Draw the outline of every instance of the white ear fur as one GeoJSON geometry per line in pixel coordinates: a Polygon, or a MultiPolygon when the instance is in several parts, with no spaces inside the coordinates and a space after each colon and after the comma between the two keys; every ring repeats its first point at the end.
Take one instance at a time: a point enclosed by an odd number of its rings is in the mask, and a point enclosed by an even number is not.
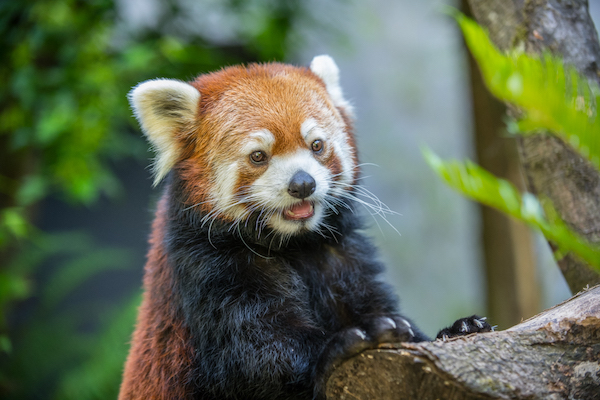
{"type": "Polygon", "coordinates": [[[313,58],[310,65],[311,71],[321,78],[325,84],[328,92],[335,106],[342,107],[352,115],[352,108],[348,101],[344,98],[342,90],[339,84],[339,69],[333,59],[328,55],[320,55],[313,58]]]}
{"type": "Polygon", "coordinates": [[[143,82],[134,87],[130,92],[128,97],[134,113],[151,145],[157,154],[153,167],[154,173],[154,186],[169,172],[177,161],[181,151],[175,136],[176,130],[194,121],[197,112],[200,94],[193,86],[181,81],[166,79],[157,79],[143,82]]]}

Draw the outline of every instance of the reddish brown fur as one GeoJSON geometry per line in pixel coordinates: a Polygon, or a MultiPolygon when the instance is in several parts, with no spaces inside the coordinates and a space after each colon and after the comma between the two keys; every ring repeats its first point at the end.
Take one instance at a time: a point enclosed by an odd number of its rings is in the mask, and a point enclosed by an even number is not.
{"type": "Polygon", "coordinates": [[[238,193],[241,196],[248,193],[248,190],[250,186],[260,175],[264,171],[265,167],[259,166],[250,166],[250,168],[244,168],[239,171],[238,179],[235,186],[240,189],[238,193]]]}
{"type": "Polygon", "coordinates": [[[342,171],[342,166],[340,160],[335,155],[332,151],[328,159],[327,159],[325,164],[331,173],[333,177],[333,180],[338,180],[340,179],[340,175],[342,171]]]}
{"type": "Polygon", "coordinates": [[[211,205],[206,201],[209,197],[209,193],[211,188],[210,180],[211,172],[210,167],[204,158],[200,157],[198,154],[194,154],[193,156],[181,162],[178,169],[182,179],[186,185],[186,191],[188,194],[188,204],[197,206],[199,212],[202,211],[207,213],[211,211],[211,205]]]}
{"type": "MultiPolygon", "coordinates": [[[[273,155],[290,153],[301,147],[309,148],[299,133],[301,125],[307,118],[323,119],[323,111],[321,106],[314,103],[317,98],[331,113],[340,117],[348,124],[349,119],[332,104],[322,81],[308,69],[273,63],[271,64],[253,64],[247,67],[235,66],[216,72],[200,76],[191,84],[199,90],[201,95],[197,125],[192,127],[192,135],[181,135],[183,152],[192,156],[180,164],[180,170],[187,185],[190,205],[199,203],[201,211],[210,212],[213,205],[207,202],[211,186],[209,179],[213,174],[215,165],[222,164],[231,155],[236,154],[235,150],[245,138],[248,133],[264,129],[269,130],[276,138],[273,155]]],[[[240,176],[240,187],[248,185],[262,173],[258,169],[244,169],[240,176]]],[[[339,167],[339,161],[330,165],[339,167]]],[[[335,174],[341,171],[331,170],[335,174]]],[[[350,138],[352,145],[355,138],[350,138]]]]}
{"type": "MultiPolygon", "coordinates": [[[[239,67],[232,67],[219,72],[199,77],[193,84],[202,94],[200,106],[200,118],[202,122],[198,134],[199,140],[218,140],[220,145],[228,147],[237,146],[247,133],[267,128],[277,138],[273,154],[284,154],[306,145],[299,134],[301,125],[309,116],[320,120],[320,109],[314,106],[314,95],[318,94],[320,99],[328,99],[324,86],[311,72],[306,69],[274,64],[252,65],[247,68],[239,67]]],[[[197,142],[203,149],[207,149],[206,143],[197,142]]],[[[329,110],[336,109],[329,102],[329,110]]]]}
{"type": "Polygon", "coordinates": [[[145,270],[144,284],[145,290],[136,328],[133,336],[132,345],[125,367],[119,400],[138,399],[150,400],[155,399],[188,399],[192,391],[188,386],[192,380],[190,368],[193,358],[193,349],[190,344],[189,335],[179,311],[175,306],[177,294],[172,292],[173,280],[170,269],[167,265],[166,256],[163,245],[163,233],[165,228],[166,208],[166,197],[159,202],[155,220],[152,226],[151,245],[145,270]]]}

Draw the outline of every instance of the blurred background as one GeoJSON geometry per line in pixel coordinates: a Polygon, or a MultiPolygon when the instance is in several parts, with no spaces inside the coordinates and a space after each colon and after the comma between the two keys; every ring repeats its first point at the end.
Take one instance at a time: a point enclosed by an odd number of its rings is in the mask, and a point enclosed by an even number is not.
{"type": "MultiPolygon", "coordinates": [[[[444,186],[426,165],[420,151],[424,145],[446,158],[470,158],[519,185],[521,178],[515,163],[514,144],[502,128],[502,107],[483,91],[454,21],[440,12],[442,5],[465,7],[459,2],[436,0],[287,0],[24,0],[0,2],[0,323],[0,399],[115,399],[139,302],[147,238],[159,189],[152,189],[147,146],[127,104],[126,94],[137,82],[158,77],[191,80],[195,75],[231,64],[278,60],[307,66],[313,56],[326,53],[334,57],[341,71],[342,88],[356,110],[359,154],[364,164],[362,184],[400,215],[366,218],[388,268],[386,279],[396,287],[403,311],[430,335],[457,318],[475,313],[489,316],[491,323],[505,328],[570,296],[544,240],[524,227],[464,199],[444,186]]],[[[590,0],[590,12],[597,22],[600,15],[600,1],[590,0]]]]}

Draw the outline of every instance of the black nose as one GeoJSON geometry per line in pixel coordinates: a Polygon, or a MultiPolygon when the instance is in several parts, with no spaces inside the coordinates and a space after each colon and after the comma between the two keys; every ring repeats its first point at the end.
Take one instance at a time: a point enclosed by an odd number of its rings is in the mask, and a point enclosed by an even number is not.
{"type": "Polygon", "coordinates": [[[309,196],[314,192],[316,187],[316,183],[314,179],[311,175],[301,169],[300,171],[296,172],[290,181],[288,188],[288,193],[292,196],[296,198],[303,199],[309,196]]]}

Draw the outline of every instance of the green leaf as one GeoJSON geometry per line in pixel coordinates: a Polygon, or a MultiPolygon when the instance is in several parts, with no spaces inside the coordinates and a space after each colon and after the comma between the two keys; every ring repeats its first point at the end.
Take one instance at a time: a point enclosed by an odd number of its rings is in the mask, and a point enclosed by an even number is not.
{"type": "Polygon", "coordinates": [[[463,163],[455,161],[446,162],[441,159],[429,149],[424,149],[423,154],[429,164],[439,176],[447,182],[449,186],[466,196],[481,203],[492,207],[526,223],[531,227],[539,229],[549,240],[556,244],[559,250],[558,256],[571,252],[575,254],[584,260],[600,273],[600,247],[589,243],[571,230],[561,219],[548,201],[544,201],[542,205],[532,194],[526,193],[522,196],[514,186],[507,181],[498,178],[470,161],[463,163]]]}
{"type": "Polygon", "coordinates": [[[16,195],[18,204],[23,206],[27,206],[32,204],[41,199],[47,194],[48,188],[48,182],[43,176],[39,175],[31,175],[24,178],[23,179],[16,195]]]}
{"type": "Polygon", "coordinates": [[[480,68],[485,82],[491,93],[499,99],[515,105],[523,112],[523,116],[512,126],[511,132],[527,134],[542,131],[550,131],[559,136],[590,161],[596,168],[600,168],[600,120],[596,108],[600,98],[600,92],[596,86],[592,86],[584,76],[580,75],[571,67],[565,67],[562,60],[547,54],[540,56],[529,55],[519,51],[504,54],[495,48],[484,30],[473,21],[456,11],[454,15],[462,30],[467,44],[480,68]]]}
{"type": "Polygon", "coordinates": [[[26,298],[31,291],[31,283],[24,277],[11,273],[0,271],[0,305],[3,305],[10,301],[18,300],[26,298]]]}
{"type": "MultiPolygon", "coordinates": [[[[22,238],[26,236],[30,229],[30,226],[27,220],[23,214],[24,210],[18,207],[13,207],[2,210],[0,214],[0,229],[5,229],[18,238],[22,238]]],[[[2,244],[0,240],[0,245],[2,244]]]]}

